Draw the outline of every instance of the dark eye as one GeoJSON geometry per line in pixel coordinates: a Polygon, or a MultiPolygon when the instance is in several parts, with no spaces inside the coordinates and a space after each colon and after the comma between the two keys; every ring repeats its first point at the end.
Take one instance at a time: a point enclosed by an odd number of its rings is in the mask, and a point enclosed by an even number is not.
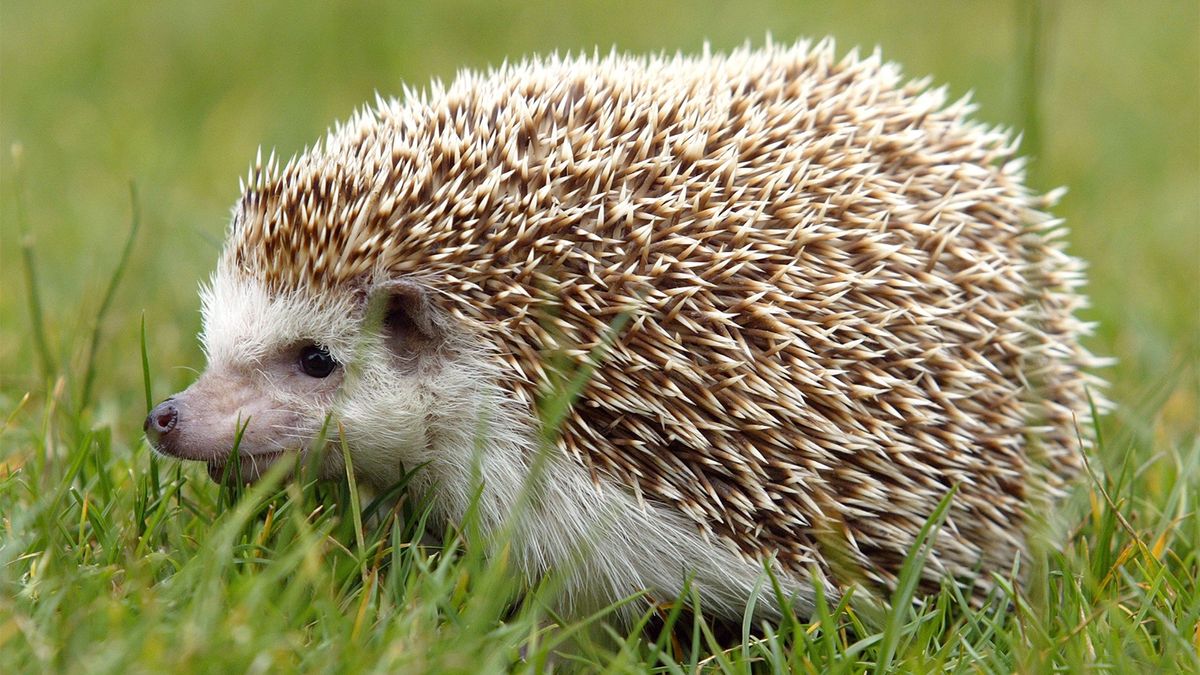
{"type": "Polygon", "coordinates": [[[309,345],[302,349],[299,356],[300,365],[304,373],[315,378],[325,378],[331,374],[338,364],[323,346],[309,345]]]}

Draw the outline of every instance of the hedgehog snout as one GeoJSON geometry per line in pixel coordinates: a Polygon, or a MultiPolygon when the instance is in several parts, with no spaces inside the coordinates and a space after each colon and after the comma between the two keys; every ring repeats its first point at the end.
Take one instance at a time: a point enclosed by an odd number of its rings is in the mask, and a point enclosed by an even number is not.
{"type": "Polygon", "coordinates": [[[152,409],[144,421],[143,429],[149,441],[161,450],[166,439],[177,426],[179,418],[179,410],[174,401],[174,396],[165,400],[152,409]]]}

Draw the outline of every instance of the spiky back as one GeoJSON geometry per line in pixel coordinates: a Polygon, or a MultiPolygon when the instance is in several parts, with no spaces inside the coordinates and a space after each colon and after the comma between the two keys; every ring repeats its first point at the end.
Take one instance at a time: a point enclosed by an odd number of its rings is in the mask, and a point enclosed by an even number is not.
{"type": "Polygon", "coordinates": [[[1062,252],[1058,228],[1027,188],[1007,133],[967,122],[970,105],[900,79],[898,69],[873,57],[835,60],[830,44],[672,58],[550,58],[459,76],[452,85],[363,112],[284,168],[259,166],[237,211],[225,261],[281,290],[300,288],[323,294],[387,277],[414,276],[440,291],[445,308],[494,341],[519,401],[531,406],[548,385],[602,350],[601,361],[559,431],[561,449],[645,499],[674,506],[746,554],[773,552],[800,575],[811,562],[823,566],[832,537],[876,579],[888,579],[920,527],[952,484],[961,486],[933,566],[961,575],[977,564],[1004,570],[1022,545],[1021,527],[1031,478],[1057,485],[1077,469],[1074,416],[1086,427],[1083,368],[1091,358],[1078,346],[1079,264],[1062,252]]]}

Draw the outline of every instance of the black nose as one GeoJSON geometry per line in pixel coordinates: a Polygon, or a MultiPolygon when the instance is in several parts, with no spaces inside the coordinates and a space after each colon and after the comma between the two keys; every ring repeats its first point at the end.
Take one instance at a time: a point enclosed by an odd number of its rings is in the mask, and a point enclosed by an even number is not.
{"type": "Polygon", "coordinates": [[[176,426],[178,421],[178,409],[172,399],[167,399],[155,407],[148,415],[144,423],[144,430],[149,440],[156,441],[173,430],[176,426]]]}

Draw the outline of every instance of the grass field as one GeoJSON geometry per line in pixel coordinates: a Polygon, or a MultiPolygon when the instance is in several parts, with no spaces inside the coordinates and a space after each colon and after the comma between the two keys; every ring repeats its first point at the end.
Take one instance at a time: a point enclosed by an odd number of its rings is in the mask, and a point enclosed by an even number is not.
{"type": "Polygon", "coordinates": [[[560,642],[573,642],[577,666],[614,672],[771,671],[825,672],[1200,671],[1200,499],[1200,5],[1193,2],[1095,3],[633,3],[443,3],[425,7],[381,0],[333,4],[79,2],[71,5],[5,0],[0,5],[0,575],[0,672],[486,672],[537,668],[560,642]],[[965,609],[949,591],[916,612],[901,600],[893,611],[861,599],[719,640],[703,621],[668,615],[676,631],[627,631],[597,642],[594,624],[556,625],[534,591],[521,603],[502,560],[487,558],[455,532],[424,532],[419,503],[382,515],[350,485],[263,483],[236,501],[210,483],[202,469],[153,460],[140,434],[148,404],[188,384],[204,363],[194,336],[199,328],[197,286],[213,266],[238,181],[258,146],[295,153],[372,96],[527,54],[562,50],[692,51],[761,41],[768,31],[779,41],[832,34],[842,50],[879,45],[912,76],[932,75],[958,95],[973,89],[983,120],[1025,129],[1034,186],[1071,188],[1057,212],[1071,226],[1071,250],[1091,262],[1088,318],[1100,324],[1088,346],[1119,361],[1104,373],[1118,408],[1099,425],[1103,441],[1090,460],[1095,474],[1062,508],[1070,532],[1031,556],[1028,587],[984,609],[965,609]]]}

